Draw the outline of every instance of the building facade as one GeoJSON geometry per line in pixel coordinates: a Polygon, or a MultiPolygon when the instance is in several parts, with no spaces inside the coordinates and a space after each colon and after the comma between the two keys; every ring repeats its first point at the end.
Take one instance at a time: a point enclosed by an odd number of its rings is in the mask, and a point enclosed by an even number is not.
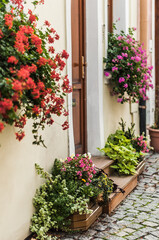
{"type": "MultiPolygon", "coordinates": [[[[103,59],[106,55],[107,49],[107,43],[108,29],[110,30],[112,26],[112,22],[120,18],[117,24],[117,29],[127,32],[129,27],[137,27],[136,38],[140,40],[141,24],[141,6],[140,1],[136,0],[50,0],[46,0],[44,5],[39,6],[37,9],[41,24],[47,19],[60,35],[60,39],[56,45],[56,49],[61,50],[66,49],[70,56],[67,62],[67,68],[66,70],[73,87],[73,92],[69,96],[67,100],[68,109],[70,114],[68,118],[70,127],[68,131],[63,131],[60,125],[63,122],[61,118],[57,118],[55,124],[51,127],[45,129],[42,133],[44,137],[47,149],[37,146],[32,145],[31,120],[26,127],[26,136],[22,142],[16,142],[14,135],[14,127],[7,127],[0,136],[0,167],[0,239],[5,240],[20,240],[24,239],[30,234],[29,231],[30,220],[33,212],[32,199],[35,193],[36,188],[40,185],[41,181],[35,170],[35,163],[39,164],[47,170],[51,169],[55,158],[65,158],[73,153],[80,153],[89,152],[93,155],[100,155],[97,147],[103,147],[108,135],[117,129],[121,117],[129,126],[132,121],[136,124],[136,133],[139,133],[139,112],[138,104],[123,104],[117,103],[117,98],[110,95],[110,86],[105,81],[103,70],[103,59]]],[[[149,103],[149,119],[152,119],[153,113],[153,99],[149,103]]],[[[147,21],[152,25],[149,20],[153,18],[153,0],[151,0],[152,8],[150,19],[147,21]]],[[[153,44],[153,39],[154,29],[149,36],[152,46],[153,44]]],[[[30,0],[27,1],[28,9],[30,6],[30,0]]],[[[154,46],[152,48],[152,63],[153,61],[153,52],[154,46]]],[[[149,96],[153,96],[152,92],[149,96]]]]}

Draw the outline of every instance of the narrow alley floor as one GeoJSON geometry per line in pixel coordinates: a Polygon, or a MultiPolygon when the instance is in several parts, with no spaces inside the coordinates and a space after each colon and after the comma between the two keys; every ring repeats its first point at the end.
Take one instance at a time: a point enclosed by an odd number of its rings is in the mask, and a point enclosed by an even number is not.
{"type": "Polygon", "coordinates": [[[120,240],[124,239],[129,240],[141,239],[152,240],[159,240],[159,154],[154,154],[147,159],[145,170],[139,178],[139,182],[136,188],[123,202],[113,213],[111,216],[104,214],[85,232],[81,233],[75,233],[67,235],[61,237],[61,239],[66,240],[71,240],[75,239],[80,240],[120,240]]]}

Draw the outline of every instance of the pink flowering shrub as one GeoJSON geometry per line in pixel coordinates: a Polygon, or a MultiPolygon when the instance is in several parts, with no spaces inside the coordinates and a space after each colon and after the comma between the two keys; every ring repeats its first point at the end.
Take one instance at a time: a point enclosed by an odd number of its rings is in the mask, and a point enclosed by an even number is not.
{"type": "MultiPolygon", "coordinates": [[[[117,95],[118,99],[117,101],[122,103],[130,101],[133,102],[138,102],[139,99],[142,98],[145,100],[149,99],[146,94],[146,91],[153,87],[151,79],[152,77],[151,73],[153,66],[147,66],[147,59],[148,57],[144,48],[143,50],[143,45],[136,41],[132,34],[135,29],[129,29],[129,33],[127,36],[122,30],[120,34],[113,33],[109,33],[108,42],[108,51],[107,58],[104,59],[105,64],[106,63],[104,71],[106,76],[109,76],[110,72],[111,72],[112,77],[110,81],[113,89],[113,95],[117,95]]],[[[114,30],[117,28],[114,24],[114,30]]]]}
{"type": "Polygon", "coordinates": [[[91,183],[93,178],[96,173],[95,167],[91,159],[89,154],[79,155],[81,154],[76,154],[76,155],[72,157],[68,157],[63,163],[63,167],[62,167],[61,171],[66,172],[72,173],[70,174],[76,178],[74,179],[79,179],[84,182],[87,186],[91,183]]]}
{"type": "MultiPolygon", "coordinates": [[[[41,135],[39,136],[39,130],[43,130],[46,125],[52,125],[54,121],[53,115],[67,117],[68,113],[65,107],[65,96],[72,91],[67,75],[62,74],[66,64],[65,60],[69,57],[68,53],[64,50],[60,52],[56,52],[54,46],[54,42],[59,39],[59,36],[50,23],[46,20],[42,30],[36,27],[38,19],[37,15],[33,14],[32,10],[28,10],[27,14],[23,11],[24,5],[24,0],[0,0],[0,51],[1,55],[0,68],[0,133],[6,125],[6,124],[13,125],[18,129],[15,133],[16,137],[19,141],[25,136],[24,127],[28,119],[34,119],[32,132],[33,134],[34,140],[33,144],[40,144],[44,145],[41,135]],[[10,10],[6,10],[6,6],[9,2],[17,7],[10,6],[10,10]]],[[[68,128],[67,118],[62,125],[63,130],[68,128]]],[[[44,4],[43,0],[33,1],[35,8],[38,3],[44,4]]]]}
{"type": "Polygon", "coordinates": [[[150,150],[151,149],[149,145],[148,144],[147,139],[142,135],[140,136],[139,136],[133,139],[132,140],[133,147],[135,148],[137,152],[141,152],[140,151],[144,153],[148,153],[150,150]]]}

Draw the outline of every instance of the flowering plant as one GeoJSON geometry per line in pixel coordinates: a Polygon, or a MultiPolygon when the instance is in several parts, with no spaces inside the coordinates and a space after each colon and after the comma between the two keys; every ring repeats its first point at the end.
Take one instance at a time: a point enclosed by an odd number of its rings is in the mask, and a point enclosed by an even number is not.
{"type": "Polygon", "coordinates": [[[85,214],[89,214],[93,211],[89,207],[90,200],[95,201],[100,194],[102,194],[102,200],[100,199],[100,203],[106,203],[108,199],[108,195],[113,191],[113,182],[107,176],[104,172],[95,169],[95,167],[92,162],[90,154],[85,154],[81,155],[77,154],[76,156],[70,157],[63,161],[56,159],[51,173],[45,172],[40,166],[36,164],[37,173],[41,175],[46,181],[36,192],[33,202],[35,208],[35,212],[32,217],[31,222],[30,230],[35,234],[35,238],[41,240],[45,239],[49,240],[54,239],[46,233],[51,229],[61,229],[67,231],[71,222],[70,218],[73,213],[85,214]]]}
{"type": "Polygon", "coordinates": [[[150,151],[151,147],[148,145],[147,140],[145,136],[141,135],[142,136],[139,136],[133,139],[132,140],[133,147],[135,148],[137,152],[147,153],[150,151]]]}
{"type": "Polygon", "coordinates": [[[141,155],[140,159],[142,159],[142,154],[145,154],[149,152],[152,148],[149,146],[147,137],[143,135],[145,134],[143,132],[143,134],[139,136],[135,136],[135,124],[133,123],[131,123],[131,126],[127,128],[127,131],[126,128],[126,121],[125,123],[121,117],[121,122],[119,122],[119,124],[121,127],[122,131],[123,131],[125,136],[129,139],[130,139],[132,144],[136,151],[140,153],[141,151],[141,155]]]}
{"type": "Polygon", "coordinates": [[[82,155],[78,154],[72,157],[68,157],[63,163],[63,167],[61,169],[61,171],[65,172],[65,174],[71,174],[72,177],[76,179],[79,179],[84,182],[88,186],[92,181],[92,177],[93,179],[94,174],[96,174],[95,166],[92,161],[91,159],[91,155],[90,154],[86,154],[82,155]]]}
{"type": "MultiPolygon", "coordinates": [[[[152,75],[151,74],[152,66],[147,66],[147,57],[146,50],[143,49],[143,45],[136,41],[133,35],[135,28],[132,29],[129,29],[129,34],[125,34],[122,30],[119,34],[113,33],[109,33],[108,39],[108,43],[107,58],[104,58],[104,62],[106,63],[104,71],[106,76],[112,75],[110,82],[113,87],[113,95],[117,95],[118,99],[117,101],[122,103],[130,101],[133,102],[138,102],[139,97],[145,100],[149,99],[146,94],[146,90],[153,87],[151,80],[152,75]]],[[[116,27],[114,23],[114,30],[116,30],[116,27]]]]}
{"type": "MultiPolygon", "coordinates": [[[[45,124],[52,125],[54,121],[52,114],[59,116],[62,115],[67,116],[68,114],[64,106],[66,94],[72,91],[67,75],[62,75],[62,72],[66,64],[64,60],[68,58],[68,54],[64,49],[61,53],[56,53],[54,47],[54,41],[59,39],[57,32],[53,29],[48,21],[46,21],[42,30],[36,27],[38,16],[33,14],[32,10],[28,10],[28,15],[24,11],[24,7],[23,0],[11,0],[12,4],[16,5],[16,9],[11,6],[9,12],[5,9],[10,0],[0,0],[0,51],[1,55],[0,68],[0,133],[7,124],[13,125],[19,129],[16,133],[16,137],[19,141],[23,138],[25,134],[23,129],[26,123],[27,119],[33,119],[33,130],[34,140],[33,144],[40,144],[44,145],[44,142],[39,134],[39,130],[45,128],[45,124]]],[[[37,1],[32,1],[35,8],[38,3],[44,3],[44,0],[37,1]]],[[[68,123],[66,120],[62,126],[64,130],[68,128],[68,123]]]]}

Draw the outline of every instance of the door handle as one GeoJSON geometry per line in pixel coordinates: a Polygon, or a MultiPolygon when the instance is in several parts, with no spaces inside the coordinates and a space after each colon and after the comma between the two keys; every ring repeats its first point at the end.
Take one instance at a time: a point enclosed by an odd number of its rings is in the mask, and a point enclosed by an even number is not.
{"type": "Polygon", "coordinates": [[[76,107],[76,99],[72,99],[72,107],[76,107]]]}
{"type": "Polygon", "coordinates": [[[84,80],[85,76],[85,67],[87,67],[87,62],[85,62],[85,58],[86,57],[82,56],[82,77],[84,80]]]}

